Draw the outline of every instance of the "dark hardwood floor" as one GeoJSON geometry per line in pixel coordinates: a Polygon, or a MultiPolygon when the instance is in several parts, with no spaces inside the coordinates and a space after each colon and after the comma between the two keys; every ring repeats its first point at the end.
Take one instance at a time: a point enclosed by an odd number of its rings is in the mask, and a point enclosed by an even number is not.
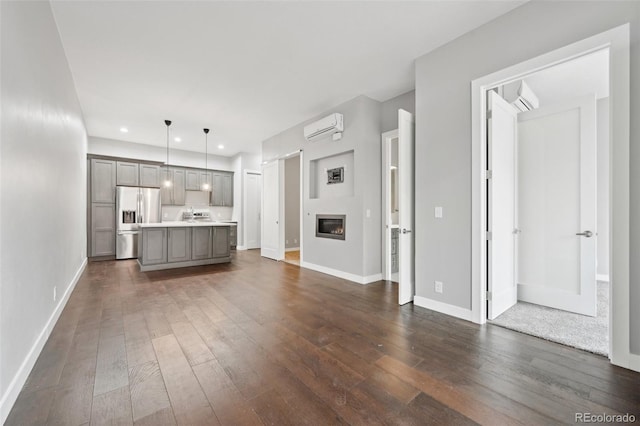
{"type": "Polygon", "coordinates": [[[443,424],[544,424],[574,423],[576,412],[640,415],[640,374],[610,365],[605,358],[490,325],[480,326],[410,305],[397,306],[397,286],[386,281],[364,286],[280,262],[262,259],[256,251],[236,253],[233,264],[141,273],[135,261],[90,262],[37,362],[8,419],[6,425],[52,424],[222,425],[443,424]]]}

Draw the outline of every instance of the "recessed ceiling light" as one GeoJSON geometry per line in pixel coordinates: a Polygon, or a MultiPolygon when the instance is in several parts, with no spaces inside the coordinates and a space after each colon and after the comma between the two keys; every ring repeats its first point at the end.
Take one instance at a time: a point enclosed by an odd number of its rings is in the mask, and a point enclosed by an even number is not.
{"type": "Polygon", "coordinates": [[[124,127],[121,127],[120,130],[123,133],[128,133],[128,128],[124,127]]]}
{"type": "Polygon", "coordinates": [[[218,145],[218,149],[224,149],[224,145],[220,144],[218,145]]]}
{"type": "Polygon", "coordinates": [[[176,143],[177,141],[178,143],[182,141],[183,140],[179,137],[177,137],[174,139],[176,143]]]}

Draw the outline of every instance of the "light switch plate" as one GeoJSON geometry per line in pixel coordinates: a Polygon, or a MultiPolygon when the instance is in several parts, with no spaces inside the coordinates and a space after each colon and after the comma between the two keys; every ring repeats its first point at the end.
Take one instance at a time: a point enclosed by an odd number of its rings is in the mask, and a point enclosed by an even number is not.
{"type": "Polygon", "coordinates": [[[435,292],[438,293],[443,293],[443,282],[437,281],[435,281],[435,292]]]}
{"type": "Polygon", "coordinates": [[[442,218],[443,216],[443,208],[440,206],[436,206],[435,209],[435,218],[442,218]]]}
{"type": "Polygon", "coordinates": [[[371,211],[370,209],[366,209],[366,217],[369,218],[371,217],[371,211]]]}

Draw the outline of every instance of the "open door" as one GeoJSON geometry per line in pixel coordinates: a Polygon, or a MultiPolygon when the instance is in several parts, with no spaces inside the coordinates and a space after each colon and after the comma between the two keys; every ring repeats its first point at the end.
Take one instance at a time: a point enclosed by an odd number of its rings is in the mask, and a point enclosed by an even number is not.
{"type": "Polygon", "coordinates": [[[284,259],[284,197],[284,160],[275,160],[263,166],[262,181],[263,179],[262,198],[262,223],[261,256],[276,260],[280,260],[284,259]]]}
{"type": "Polygon", "coordinates": [[[519,222],[518,292],[519,300],[591,316],[595,316],[597,303],[596,272],[596,157],[596,105],[595,96],[589,96],[569,102],[545,107],[519,114],[518,120],[519,222]]]}
{"type": "Polygon", "coordinates": [[[487,93],[489,105],[487,126],[488,136],[487,192],[488,196],[487,209],[488,226],[487,245],[487,274],[488,300],[487,313],[488,319],[494,319],[508,309],[517,303],[518,298],[516,278],[516,256],[518,232],[516,224],[516,187],[517,177],[516,172],[517,156],[517,110],[495,92],[491,91],[487,93]]]}
{"type": "Polygon", "coordinates": [[[399,212],[398,216],[400,233],[399,234],[399,272],[398,276],[399,284],[399,291],[398,300],[400,305],[412,302],[415,294],[414,263],[414,236],[413,232],[414,226],[414,119],[412,113],[399,109],[398,114],[398,180],[399,212]]]}

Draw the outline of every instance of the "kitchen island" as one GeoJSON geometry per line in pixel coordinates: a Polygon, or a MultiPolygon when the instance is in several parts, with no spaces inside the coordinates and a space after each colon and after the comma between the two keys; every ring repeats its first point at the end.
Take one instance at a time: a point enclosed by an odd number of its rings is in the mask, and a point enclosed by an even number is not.
{"type": "Polygon", "coordinates": [[[149,271],[231,262],[230,247],[230,224],[214,222],[194,222],[176,221],[170,222],[139,224],[138,261],[141,271],[149,271]]]}

